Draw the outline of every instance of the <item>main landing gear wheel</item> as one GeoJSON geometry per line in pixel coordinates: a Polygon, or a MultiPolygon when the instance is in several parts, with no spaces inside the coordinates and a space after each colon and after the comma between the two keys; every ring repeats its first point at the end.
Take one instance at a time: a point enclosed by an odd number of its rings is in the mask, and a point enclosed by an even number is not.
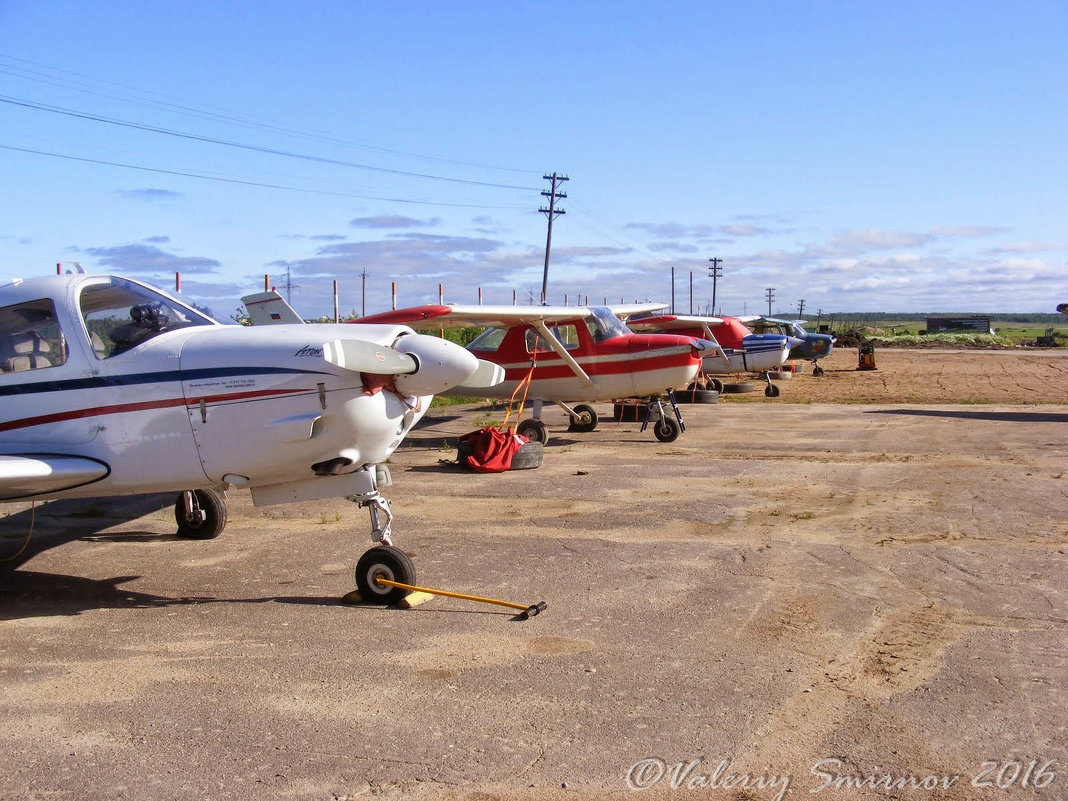
{"type": "Polygon", "coordinates": [[[408,594],[408,590],[379,584],[375,579],[379,577],[406,584],[414,584],[416,575],[414,565],[409,557],[402,551],[394,546],[378,545],[365,552],[358,561],[355,571],[355,580],[360,594],[365,602],[383,605],[391,605],[397,603],[408,594]]]}
{"type": "Polygon", "coordinates": [[[824,369],[816,363],[813,368],[813,376],[822,376],[824,373],[824,369]]]}
{"type": "Polygon", "coordinates": [[[545,444],[548,439],[547,426],[540,420],[531,418],[521,422],[517,427],[516,432],[531,441],[536,441],[545,444]]]}
{"type": "Polygon", "coordinates": [[[765,395],[768,397],[778,397],[780,394],[780,388],[776,385],[768,383],[770,384],[765,388],[765,395]]]}
{"type": "Polygon", "coordinates": [[[708,383],[708,389],[714,390],[719,393],[722,393],[724,390],[724,382],[717,378],[711,378],[708,383]]]}
{"type": "Polygon", "coordinates": [[[569,431],[578,432],[591,432],[596,429],[598,422],[598,416],[595,410],[591,406],[584,404],[580,404],[575,406],[573,410],[575,414],[571,416],[570,421],[569,431]]]}
{"type": "Polygon", "coordinates": [[[177,535],[182,538],[203,540],[215,538],[221,534],[227,522],[227,511],[225,499],[218,493],[212,490],[199,489],[180,493],[175,505],[175,517],[178,528],[177,535]],[[188,494],[190,503],[187,510],[186,498],[188,494]]]}
{"type": "Polygon", "coordinates": [[[675,441],[681,435],[681,428],[677,420],[670,417],[664,416],[654,424],[654,435],[658,441],[667,443],[675,441]]]}

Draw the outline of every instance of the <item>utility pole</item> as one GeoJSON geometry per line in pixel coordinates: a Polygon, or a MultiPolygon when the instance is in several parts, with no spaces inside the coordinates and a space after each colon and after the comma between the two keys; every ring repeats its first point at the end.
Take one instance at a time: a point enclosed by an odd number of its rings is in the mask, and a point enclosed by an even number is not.
{"type": "Polygon", "coordinates": [[[550,175],[544,175],[542,179],[551,181],[551,187],[548,192],[544,191],[540,194],[549,199],[548,208],[543,207],[539,208],[539,212],[547,214],[548,221],[547,238],[545,253],[542,290],[541,295],[541,304],[545,305],[547,297],[547,285],[553,223],[555,216],[567,213],[562,209],[557,209],[555,205],[557,198],[563,199],[567,197],[566,193],[557,191],[557,184],[570,180],[567,176],[561,176],[554,172],[550,175]]]}
{"type": "Polygon", "coordinates": [[[800,299],[798,303],[799,303],[798,310],[798,319],[803,319],[803,312],[805,301],[804,299],[800,299]]]}
{"type": "Polygon", "coordinates": [[[716,314],[716,294],[717,280],[722,274],[722,269],[721,265],[723,260],[717,257],[708,259],[711,265],[709,268],[709,275],[713,280],[712,303],[712,314],[716,314]]]}
{"type": "Polygon", "coordinates": [[[364,267],[361,274],[362,283],[361,284],[362,289],[361,292],[361,317],[366,316],[366,294],[367,276],[366,268],[364,267]]]}
{"type": "Polygon", "coordinates": [[[768,305],[768,317],[772,316],[772,306],[774,295],[775,288],[771,287],[766,288],[766,298],[768,305]]]}

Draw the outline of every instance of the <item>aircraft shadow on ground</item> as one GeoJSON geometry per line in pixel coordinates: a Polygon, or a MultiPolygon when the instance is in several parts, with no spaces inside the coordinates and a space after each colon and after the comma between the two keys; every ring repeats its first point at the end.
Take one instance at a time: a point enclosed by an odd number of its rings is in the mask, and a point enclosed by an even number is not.
{"type": "Polygon", "coordinates": [[[269,596],[257,598],[218,598],[202,596],[170,597],[127,589],[122,586],[141,577],[134,575],[97,579],[35,571],[14,570],[5,574],[0,589],[0,621],[45,617],[74,616],[90,610],[111,609],[140,609],[209,604],[242,605],[275,603],[304,606],[346,606],[356,611],[374,610],[388,612],[416,611],[444,614],[478,614],[511,617],[514,613],[471,608],[403,610],[397,607],[384,607],[373,604],[348,604],[339,596],[269,596]]]}
{"type": "Polygon", "coordinates": [[[1059,423],[1068,422],[1068,414],[1062,413],[1019,411],[948,410],[925,409],[887,409],[883,410],[870,410],[867,414],[879,414],[936,417],[1003,422],[1044,423],[1059,423]]]}
{"type": "Polygon", "coordinates": [[[142,608],[197,603],[201,599],[183,598],[177,599],[125,589],[122,585],[141,577],[135,575],[96,579],[34,571],[13,570],[4,572],[0,589],[0,620],[58,616],[73,616],[92,609],[123,608],[142,608]]]}
{"type": "Polygon", "coordinates": [[[37,503],[32,508],[16,512],[4,517],[0,523],[0,574],[18,567],[42,552],[79,539],[105,541],[156,541],[176,536],[176,532],[166,535],[143,530],[132,530],[108,532],[111,528],[133,522],[145,516],[173,506],[177,495],[173,493],[151,494],[108,498],[59,500],[37,503]]]}

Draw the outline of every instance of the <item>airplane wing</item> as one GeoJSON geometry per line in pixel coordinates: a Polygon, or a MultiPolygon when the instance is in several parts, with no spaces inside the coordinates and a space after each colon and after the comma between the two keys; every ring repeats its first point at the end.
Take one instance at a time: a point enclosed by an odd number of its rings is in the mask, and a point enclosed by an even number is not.
{"type": "Polygon", "coordinates": [[[407,324],[415,328],[511,327],[518,325],[533,325],[540,322],[550,324],[591,316],[592,312],[588,307],[548,306],[468,305],[428,305],[396,310],[370,315],[351,321],[356,324],[371,323],[407,324]]]}
{"type": "Polygon", "coordinates": [[[273,290],[241,297],[248,312],[253,325],[301,324],[305,322],[277,291],[273,290]]]}
{"type": "Polygon", "coordinates": [[[688,329],[705,326],[713,327],[723,324],[723,319],[718,317],[686,315],[661,315],[650,317],[645,317],[627,321],[627,326],[634,331],[641,331],[646,330],[665,331],[688,329]]]}
{"type": "Polygon", "coordinates": [[[625,321],[636,315],[648,314],[654,312],[661,311],[668,308],[669,304],[663,303],[650,303],[636,304],[629,304],[613,305],[608,307],[613,315],[625,321]]]}
{"type": "Polygon", "coordinates": [[[0,455],[0,500],[10,500],[42,495],[88,484],[106,477],[110,472],[108,465],[97,460],[85,457],[54,454],[28,454],[24,455],[0,455]]]}

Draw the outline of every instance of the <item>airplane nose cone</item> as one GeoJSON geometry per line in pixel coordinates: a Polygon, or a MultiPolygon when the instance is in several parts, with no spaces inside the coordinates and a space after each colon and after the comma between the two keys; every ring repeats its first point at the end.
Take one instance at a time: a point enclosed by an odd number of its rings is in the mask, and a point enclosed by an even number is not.
{"type": "Polygon", "coordinates": [[[480,367],[479,360],[471,353],[455,343],[429,335],[411,334],[401,337],[394,345],[395,350],[412,355],[417,361],[416,371],[395,377],[395,387],[405,395],[423,396],[436,394],[465,383],[480,367]]]}

